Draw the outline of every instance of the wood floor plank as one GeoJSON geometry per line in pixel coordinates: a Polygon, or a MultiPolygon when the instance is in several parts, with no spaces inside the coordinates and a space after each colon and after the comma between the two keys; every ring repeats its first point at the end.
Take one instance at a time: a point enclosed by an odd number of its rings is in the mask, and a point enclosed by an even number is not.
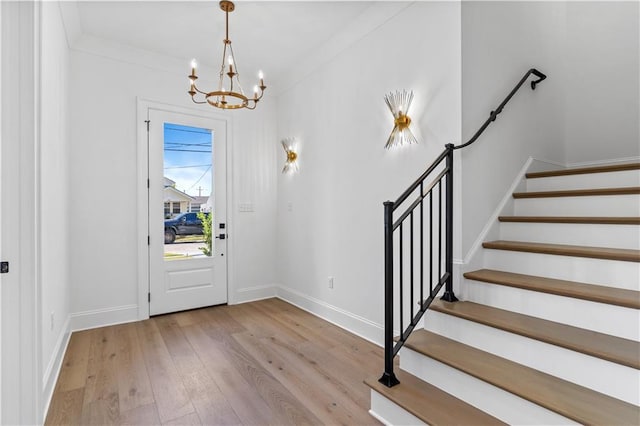
{"type": "Polygon", "coordinates": [[[416,330],[409,338],[405,346],[470,375],[560,414],[582,424],[601,425],[628,425],[637,424],[640,417],[640,408],[633,405],[513,362],[424,330],[416,330]]]}
{"type": "Polygon", "coordinates": [[[636,309],[640,309],[640,292],[632,290],[616,288],[591,284],[514,273],[487,269],[483,269],[465,273],[464,277],[471,280],[491,283],[534,291],[608,304],[636,309]]]}
{"type": "Polygon", "coordinates": [[[196,413],[191,413],[176,419],[162,423],[163,426],[199,426],[203,424],[199,417],[196,413]]]}
{"type": "Polygon", "coordinates": [[[517,251],[556,255],[592,258],[636,262],[640,262],[640,250],[630,249],[623,249],[600,247],[595,247],[555,244],[498,240],[498,241],[483,242],[483,248],[513,251],[517,251]]]}
{"type": "Polygon", "coordinates": [[[431,309],[443,313],[472,321],[551,344],[640,370],[640,343],[631,340],[596,332],[542,319],[471,302],[459,302],[451,303],[439,300],[432,302],[431,309]]]}
{"type": "Polygon", "coordinates": [[[308,408],[298,402],[296,398],[276,379],[253,358],[233,337],[219,329],[215,324],[200,325],[204,330],[206,334],[217,342],[231,364],[262,397],[265,402],[270,406],[279,424],[301,425],[306,424],[319,424],[319,421],[308,408]]]}
{"type": "Polygon", "coordinates": [[[517,192],[512,195],[514,199],[527,198],[573,197],[590,196],[600,196],[623,195],[633,195],[640,194],[640,187],[622,187],[618,188],[583,189],[569,190],[543,191],[521,192],[517,192]]]}
{"type": "Polygon", "coordinates": [[[121,411],[119,422],[120,426],[158,425],[159,425],[160,421],[156,405],[153,403],[146,405],[137,407],[127,411],[121,411]]]}
{"type": "Polygon", "coordinates": [[[146,361],[146,365],[161,423],[166,422],[196,412],[187,392],[154,320],[150,319],[136,323],[138,338],[141,344],[143,355],[146,361]]]}
{"type": "Polygon", "coordinates": [[[135,324],[124,324],[115,329],[115,336],[117,348],[116,357],[116,363],[120,412],[128,411],[141,406],[146,406],[154,403],[154,397],[139,341],[135,324]]]}
{"type": "MultiPolygon", "coordinates": [[[[209,374],[201,360],[187,339],[182,331],[181,322],[182,315],[165,315],[154,318],[160,332],[179,373],[183,383],[195,408],[199,418],[204,424],[241,424],[240,420],[215,382],[209,374]]],[[[202,321],[195,321],[188,324],[198,324],[202,321]]]]}
{"type": "Polygon", "coordinates": [[[93,331],[91,330],[87,330],[72,333],[62,365],[60,375],[60,379],[57,384],[59,390],[63,392],[81,388],[85,386],[89,356],[93,331]]]}
{"type": "Polygon", "coordinates": [[[57,389],[52,398],[45,422],[48,425],[70,425],[79,424],[82,416],[84,393],[84,387],[68,390],[57,389]]]}
{"type": "Polygon", "coordinates": [[[221,350],[218,343],[207,335],[199,324],[188,326],[183,328],[183,332],[203,363],[207,372],[213,379],[243,424],[247,425],[264,424],[276,424],[276,417],[269,406],[254,387],[250,386],[243,376],[238,372],[221,350]]]}
{"type": "Polygon", "coordinates": [[[364,410],[353,402],[348,394],[344,395],[336,385],[325,375],[319,372],[312,363],[293,348],[292,353],[285,350],[277,350],[268,338],[257,339],[249,334],[236,334],[232,337],[244,348],[268,371],[300,400],[303,404],[309,408],[322,424],[337,424],[344,425],[373,423],[364,410]]]}
{"type": "Polygon", "coordinates": [[[117,370],[115,332],[117,326],[95,329],[91,336],[91,340],[87,370],[87,377],[84,394],[82,414],[80,424],[97,425],[117,424],[119,420],[118,374],[117,370]]]}
{"type": "Polygon", "coordinates": [[[530,172],[526,174],[526,177],[531,179],[558,176],[563,176],[581,174],[586,174],[621,171],[640,169],[640,163],[627,163],[623,164],[618,164],[602,166],[597,166],[576,168],[562,169],[538,172],[530,172]]]}
{"type": "Polygon", "coordinates": [[[640,217],[598,217],[582,216],[584,217],[568,216],[499,216],[499,222],[506,222],[539,223],[557,223],[561,224],[565,223],[572,224],[599,224],[622,225],[640,225],[640,217]]]}

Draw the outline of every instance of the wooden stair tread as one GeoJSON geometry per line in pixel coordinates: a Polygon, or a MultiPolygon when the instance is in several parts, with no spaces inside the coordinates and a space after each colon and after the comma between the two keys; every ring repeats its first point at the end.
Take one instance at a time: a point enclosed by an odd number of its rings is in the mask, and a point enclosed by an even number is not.
{"type": "Polygon", "coordinates": [[[626,425],[637,424],[640,417],[640,407],[625,402],[502,358],[424,330],[416,330],[409,338],[405,346],[452,367],[580,423],[587,424],[611,425],[615,424],[626,425]]]}
{"type": "Polygon", "coordinates": [[[449,303],[440,300],[432,303],[431,308],[436,311],[533,339],[633,368],[640,369],[640,343],[630,340],[547,320],[521,314],[471,302],[461,302],[449,303]]]}
{"type": "Polygon", "coordinates": [[[535,172],[527,173],[525,178],[538,178],[558,176],[563,176],[581,174],[611,172],[633,170],[640,169],[640,163],[629,163],[625,164],[619,164],[603,166],[588,167],[568,169],[564,169],[549,171],[535,172]]]}
{"type": "Polygon", "coordinates": [[[455,424],[464,425],[482,425],[505,424],[499,420],[430,384],[404,371],[397,369],[395,373],[401,384],[389,388],[377,381],[377,377],[366,378],[365,383],[372,389],[384,396],[429,425],[451,425],[455,424]]]}
{"type": "Polygon", "coordinates": [[[464,277],[471,280],[486,282],[534,291],[608,304],[636,309],[640,309],[640,292],[636,291],[570,281],[514,273],[487,269],[482,269],[465,273],[464,277]]]}
{"type": "Polygon", "coordinates": [[[527,242],[496,240],[498,241],[483,242],[483,248],[515,251],[528,252],[555,255],[581,257],[636,262],[640,262],[640,250],[598,247],[568,245],[527,242]]]}
{"type": "Polygon", "coordinates": [[[617,188],[580,189],[572,190],[540,191],[528,192],[519,192],[513,193],[513,198],[519,199],[526,198],[538,198],[561,197],[593,196],[624,195],[629,195],[640,194],[640,187],[619,187],[617,188]]]}
{"type": "Polygon", "coordinates": [[[515,222],[538,223],[559,223],[582,224],[601,224],[624,225],[640,225],[640,217],[585,217],[539,216],[499,216],[499,222],[515,222]]]}

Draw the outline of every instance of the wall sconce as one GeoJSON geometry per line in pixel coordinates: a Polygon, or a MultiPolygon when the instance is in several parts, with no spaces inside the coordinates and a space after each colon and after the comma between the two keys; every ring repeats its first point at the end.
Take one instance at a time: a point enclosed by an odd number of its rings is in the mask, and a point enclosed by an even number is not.
{"type": "Polygon", "coordinates": [[[418,142],[409,128],[411,120],[407,114],[413,98],[413,91],[409,91],[403,90],[402,92],[398,91],[385,95],[385,101],[389,108],[394,118],[394,127],[385,145],[385,149],[401,146],[405,144],[412,144],[418,142]]]}
{"type": "Polygon", "coordinates": [[[298,171],[298,164],[297,160],[298,156],[295,149],[296,138],[286,138],[281,141],[282,145],[287,157],[283,168],[282,173],[292,173],[298,171]]]}

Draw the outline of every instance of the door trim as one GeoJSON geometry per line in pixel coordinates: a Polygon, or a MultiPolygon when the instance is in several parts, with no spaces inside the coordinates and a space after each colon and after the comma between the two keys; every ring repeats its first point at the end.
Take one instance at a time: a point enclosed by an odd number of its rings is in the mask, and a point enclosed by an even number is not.
{"type": "Polygon", "coordinates": [[[4,210],[2,216],[2,260],[11,261],[10,272],[2,277],[1,298],[2,325],[0,380],[0,424],[39,424],[44,421],[43,404],[42,361],[40,238],[39,218],[40,200],[40,176],[39,172],[41,103],[40,90],[41,2],[0,2],[2,29],[0,52],[3,64],[10,62],[12,66],[3,68],[1,77],[3,90],[0,111],[2,150],[2,193],[4,210]],[[7,200],[14,205],[9,209],[7,200]]]}
{"type": "MultiPolygon", "coordinates": [[[[188,108],[166,103],[154,101],[142,98],[137,98],[137,179],[136,183],[137,191],[137,256],[138,278],[138,320],[144,320],[149,318],[149,303],[148,299],[150,271],[148,236],[149,236],[149,205],[147,181],[149,175],[148,136],[146,122],[149,109],[160,110],[175,113],[197,116],[209,119],[221,120],[225,122],[227,130],[226,153],[226,175],[227,195],[226,199],[227,219],[227,234],[232,233],[234,220],[232,204],[233,196],[232,164],[233,154],[233,121],[231,116],[204,109],[188,108]]],[[[227,240],[227,294],[231,293],[232,289],[233,275],[231,266],[234,252],[233,237],[227,240]]]]}

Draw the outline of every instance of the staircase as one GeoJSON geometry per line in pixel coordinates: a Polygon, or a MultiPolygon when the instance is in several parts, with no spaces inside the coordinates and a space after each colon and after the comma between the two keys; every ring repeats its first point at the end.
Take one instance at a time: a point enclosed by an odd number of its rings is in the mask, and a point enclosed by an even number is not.
{"type": "Polygon", "coordinates": [[[414,330],[400,351],[399,385],[388,387],[378,382],[377,376],[364,381],[371,387],[371,414],[386,424],[563,424],[638,425],[640,419],[640,163],[530,173],[526,174],[526,192],[513,193],[513,207],[499,218],[499,241],[485,241],[481,252],[483,269],[464,273],[464,301],[450,303],[439,300],[432,303],[424,318],[425,328],[414,330]]]}

